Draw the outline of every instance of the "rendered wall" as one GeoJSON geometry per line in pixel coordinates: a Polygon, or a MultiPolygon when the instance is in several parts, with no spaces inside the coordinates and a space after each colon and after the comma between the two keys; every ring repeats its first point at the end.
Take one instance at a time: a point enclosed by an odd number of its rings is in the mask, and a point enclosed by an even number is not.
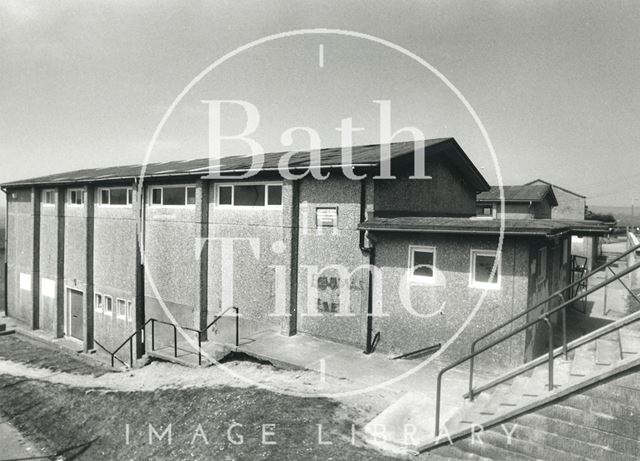
{"type": "MultiPolygon", "coordinates": [[[[451,236],[428,234],[394,234],[384,233],[376,237],[376,265],[382,269],[384,280],[382,307],[383,313],[389,315],[374,319],[374,332],[381,331],[379,350],[398,354],[448,342],[469,317],[486,290],[470,287],[471,249],[495,250],[497,246],[497,237],[451,236]],[[409,245],[432,246],[436,248],[436,267],[440,274],[438,284],[432,285],[409,283],[411,306],[415,313],[403,306],[400,293],[404,288],[402,280],[409,266],[409,245]]],[[[526,240],[507,238],[503,247],[500,290],[487,290],[483,301],[467,327],[447,350],[447,357],[453,360],[469,353],[470,342],[499,323],[526,309],[528,282],[528,244],[526,240]]],[[[511,340],[484,353],[478,360],[479,364],[486,363],[515,364],[522,363],[524,356],[524,335],[517,335],[511,340]]]]}
{"type": "Polygon", "coordinates": [[[118,317],[117,312],[117,299],[135,300],[136,223],[135,206],[101,206],[96,203],[94,207],[94,250],[93,254],[94,266],[94,292],[113,297],[113,311],[111,315],[94,309],[94,324],[95,338],[103,345],[111,350],[118,346],[134,329],[134,323],[118,317]]]}
{"type": "Polygon", "coordinates": [[[9,238],[7,252],[8,274],[8,299],[7,314],[31,325],[34,319],[33,312],[34,307],[33,298],[34,281],[38,276],[34,271],[33,259],[34,253],[34,198],[32,189],[21,188],[9,190],[7,195],[8,217],[8,234],[9,238]],[[21,273],[23,282],[21,287],[21,273]]]}
{"type": "Polygon", "coordinates": [[[426,161],[425,173],[433,179],[407,179],[406,174],[395,179],[383,180],[375,180],[375,215],[386,215],[459,216],[473,216],[476,212],[476,193],[453,168],[444,159],[426,161]]]}
{"type": "Polygon", "coordinates": [[[62,281],[57,279],[61,255],[58,251],[61,244],[58,226],[60,219],[64,219],[64,191],[60,188],[56,193],[56,204],[40,204],[40,241],[39,264],[40,269],[39,312],[39,328],[52,332],[57,336],[61,336],[62,325],[57,324],[63,320],[58,313],[58,284],[62,281]]]}
{"type": "MultiPolygon", "coordinates": [[[[304,180],[300,186],[300,222],[298,290],[298,330],[342,342],[364,346],[366,336],[366,325],[368,272],[357,267],[368,264],[368,258],[359,248],[360,233],[357,228],[360,221],[361,182],[335,175],[324,181],[304,180]],[[338,214],[338,227],[334,229],[316,227],[316,209],[335,206],[338,214]],[[339,312],[327,312],[327,308],[331,309],[331,303],[339,312]],[[340,298],[341,288],[345,294],[340,298]]],[[[373,182],[368,180],[367,202],[371,204],[373,200],[373,182]]],[[[379,187],[376,180],[375,188],[379,187]]]]}
{"type": "Polygon", "coordinates": [[[552,210],[552,219],[562,219],[583,220],[585,217],[585,213],[586,199],[564,191],[554,186],[553,190],[559,205],[552,210]]]}

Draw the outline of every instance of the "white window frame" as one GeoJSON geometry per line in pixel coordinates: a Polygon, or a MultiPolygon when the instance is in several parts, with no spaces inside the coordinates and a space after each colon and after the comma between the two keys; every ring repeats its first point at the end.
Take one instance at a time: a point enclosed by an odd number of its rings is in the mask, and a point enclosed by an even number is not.
{"type": "Polygon", "coordinates": [[[436,247],[430,246],[424,246],[410,245],[408,251],[408,259],[409,263],[408,267],[410,276],[408,277],[412,283],[423,284],[434,284],[436,277],[437,264],[436,266],[437,254],[436,247]],[[433,259],[432,270],[433,274],[432,276],[420,275],[414,275],[415,259],[415,252],[433,253],[433,259]]]}
{"type": "Polygon", "coordinates": [[[96,292],[94,295],[94,310],[99,313],[103,313],[103,302],[104,296],[100,293],[96,292]],[[98,302],[98,297],[100,298],[100,302],[98,302]]]}
{"type": "Polygon", "coordinates": [[[279,181],[263,181],[261,182],[247,182],[225,183],[217,183],[215,186],[215,203],[217,208],[232,208],[240,210],[243,209],[255,210],[264,209],[277,210],[282,209],[282,202],[278,205],[269,205],[268,202],[269,186],[280,186],[283,192],[283,182],[279,181]],[[234,204],[235,186],[253,186],[256,185],[263,185],[265,188],[265,202],[264,206],[237,206],[234,204]],[[220,204],[220,187],[231,187],[231,204],[220,204]]]}
{"type": "Polygon", "coordinates": [[[47,207],[51,207],[55,206],[56,202],[56,198],[55,189],[43,189],[41,193],[41,203],[42,205],[47,207]],[[46,201],[47,194],[50,194],[48,193],[52,194],[52,198],[53,202],[50,202],[52,203],[46,201]]]}
{"type": "Polygon", "coordinates": [[[80,207],[84,206],[85,201],[84,190],[85,189],[79,188],[73,188],[67,190],[67,203],[69,206],[76,207],[80,207]],[[78,193],[80,193],[81,201],[81,203],[75,203],[71,201],[71,197],[73,192],[78,193]]]}
{"type": "Polygon", "coordinates": [[[127,300],[126,303],[126,320],[130,322],[133,321],[135,315],[134,314],[134,308],[133,301],[131,300],[127,300]]]}
{"type": "Polygon", "coordinates": [[[469,287],[493,290],[499,290],[501,287],[501,258],[498,258],[497,251],[493,250],[470,249],[470,270],[469,287]],[[497,264],[497,268],[494,280],[493,282],[479,282],[475,280],[476,275],[475,271],[476,265],[476,256],[487,256],[496,258],[497,264]]]}
{"type": "Polygon", "coordinates": [[[118,319],[126,319],[126,312],[127,304],[125,299],[121,298],[116,298],[116,315],[118,319]],[[119,306],[121,302],[122,303],[123,309],[122,316],[119,310],[119,306]]]}
{"type": "Polygon", "coordinates": [[[108,295],[103,295],[104,303],[104,307],[103,311],[105,315],[112,316],[113,314],[113,297],[108,295]],[[111,310],[107,310],[107,299],[109,299],[110,300],[111,310]]]}
{"type": "Polygon", "coordinates": [[[172,184],[168,185],[150,186],[149,189],[148,202],[149,206],[157,208],[162,207],[170,208],[183,207],[188,207],[192,208],[196,205],[195,200],[193,204],[188,204],[188,189],[194,189],[194,198],[196,191],[196,186],[192,184],[172,184]],[[164,188],[179,188],[182,187],[185,189],[185,203],[181,205],[164,205],[164,188]],[[160,190],[161,204],[153,204],[153,190],[160,190]]]}
{"type": "Polygon", "coordinates": [[[539,248],[537,252],[537,271],[536,278],[538,283],[541,284],[547,279],[548,253],[547,246],[539,248]]]}
{"type": "Polygon", "coordinates": [[[98,188],[96,192],[97,195],[96,200],[96,204],[100,207],[113,207],[126,208],[132,206],[133,199],[132,188],[130,187],[121,187],[115,186],[113,187],[106,187],[98,188]],[[126,204],[113,205],[109,203],[102,203],[102,191],[109,191],[109,202],[110,202],[110,191],[114,189],[126,189],[126,204]]]}

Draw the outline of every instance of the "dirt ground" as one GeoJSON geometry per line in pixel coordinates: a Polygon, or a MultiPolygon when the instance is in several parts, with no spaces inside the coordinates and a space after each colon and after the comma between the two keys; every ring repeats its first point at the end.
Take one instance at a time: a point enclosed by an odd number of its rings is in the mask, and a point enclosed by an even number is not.
{"type": "MultiPolygon", "coordinates": [[[[189,369],[158,362],[127,373],[109,372],[101,367],[93,367],[61,352],[48,349],[11,335],[0,337],[0,414],[46,454],[72,459],[391,459],[363,445],[360,438],[367,411],[355,411],[353,406],[325,398],[302,398],[272,392],[248,385],[215,368],[189,369]]],[[[236,362],[232,366],[260,381],[284,384],[298,390],[312,383],[311,373],[277,370],[270,366],[248,362],[236,362]]]]}

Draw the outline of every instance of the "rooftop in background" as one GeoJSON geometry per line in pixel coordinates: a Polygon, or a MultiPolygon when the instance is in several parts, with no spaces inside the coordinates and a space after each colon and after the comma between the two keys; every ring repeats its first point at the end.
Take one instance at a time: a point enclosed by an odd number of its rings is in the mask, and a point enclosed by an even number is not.
{"type": "Polygon", "coordinates": [[[563,191],[570,194],[574,195],[580,198],[586,199],[586,196],[577,193],[567,189],[548,182],[541,179],[537,179],[535,180],[525,184],[526,185],[533,185],[538,183],[542,183],[563,191]]]}
{"type": "MultiPolygon", "coordinates": [[[[105,168],[87,169],[4,183],[2,187],[15,187],[40,185],[47,186],[129,180],[140,177],[143,165],[129,165],[105,168]]],[[[453,137],[424,140],[426,163],[428,170],[428,158],[444,155],[476,191],[484,191],[489,189],[489,185],[453,137]]],[[[147,164],[144,173],[144,178],[203,177],[207,179],[210,172],[210,158],[147,164]]],[[[280,171],[279,162],[287,152],[264,153],[262,167],[254,171],[252,161],[256,159],[251,156],[229,156],[220,159],[220,174],[235,174],[251,171],[261,172],[280,171]]],[[[373,169],[380,166],[381,144],[352,146],[351,151],[352,159],[346,166],[364,169],[373,169]]],[[[329,169],[338,169],[344,166],[341,147],[320,149],[321,167],[329,169]]],[[[409,156],[413,154],[415,143],[411,142],[390,143],[390,156],[392,161],[409,160],[409,156]]],[[[290,170],[307,170],[310,165],[310,153],[306,151],[297,151],[291,155],[288,164],[290,170]]]]}
{"type": "MultiPolygon", "coordinates": [[[[552,206],[558,206],[557,200],[551,186],[547,184],[536,184],[534,185],[503,186],[505,202],[541,202],[547,198],[552,206]]],[[[478,194],[477,198],[477,202],[495,203],[500,201],[500,186],[491,186],[490,190],[478,194]]]]}
{"type": "MultiPolygon", "coordinates": [[[[500,235],[501,219],[467,218],[433,217],[401,217],[391,218],[375,217],[360,224],[359,229],[371,231],[432,233],[469,234],[479,234],[500,235]]],[[[608,231],[608,226],[596,221],[577,221],[542,219],[505,219],[505,235],[542,236],[557,236],[570,233],[581,235],[605,235],[608,231]]]]}

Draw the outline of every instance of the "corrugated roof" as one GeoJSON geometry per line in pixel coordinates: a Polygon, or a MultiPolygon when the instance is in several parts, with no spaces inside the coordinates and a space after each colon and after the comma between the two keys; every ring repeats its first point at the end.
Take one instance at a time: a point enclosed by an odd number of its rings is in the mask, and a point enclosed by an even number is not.
{"type": "MultiPolygon", "coordinates": [[[[503,186],[505,202],[539,202],[546,199],[550,202],[551,206],[558,206],[557,200],[551,186],[547,184],[534,184],[532,185],[503,186]]],[[[500,202],[500,190],[499,186],[491,186],[490,190],[478,194],[477,199],[478,202],[500,202]]]]}
{"type": "MultiPolygon", "coordinates": [[[[143,165],[128,165],[124,166],[78,170],[6,183],[2,187],[10,187],[40,185],[57,185],[122,180],[133,180],[141,175],[143,165]]],[[[489,190],[489,185],[461,148],[453,138],[424,140],[425,156],[444,155],[477,191],[489,190]]],[[[211,163],[209,158],[147,164],[144,174],[144,178],[183,177],[207,177],[211,163]]],[[[348,166],[367,168],[379,167],[381,148],[380,144],[352,146],[352,159],[348,166]]],[[[222,174],[240,173],[254,170],[251,162],[257,160],[251,156],[230,156],[221,158],[220,170],[222,174]]],[[[321,149],[321,167],[326,168],[340,168],[343,164],[341,147],[321,149]]],[[[306,151],[298,151],[290,155],[288,165],[291,170],[306,170],[310,164],[310,153],[306,151]]],[[[393,161],[414,153],[414,142],[400,142],[390,144],[390,156],[393,161]]],[[[262,157],[263,164],[258,171],[279,171],[279,162],[287,152],[266,153],[262,157]]]]}
{"type": "MultiPolygon", "coordinates": [[[[500,235],[500,220],[493,219],[451,217],[413,217],[399,217],[391,218],[375,217],[360,224],[359,228],[363,230],[389,232],[445,233],[466,234],[477,234],[500,235]]],[[[578,233],[578,227],[584,235],[588,232],[598,235],[606,233],[607,227],[598,222],[570,221],[543,219],[534,219],[530,220],[518,219],[506,219],[505,224],[505,235],[546,236],[562,235],[568,233],[578,233]]]]}

